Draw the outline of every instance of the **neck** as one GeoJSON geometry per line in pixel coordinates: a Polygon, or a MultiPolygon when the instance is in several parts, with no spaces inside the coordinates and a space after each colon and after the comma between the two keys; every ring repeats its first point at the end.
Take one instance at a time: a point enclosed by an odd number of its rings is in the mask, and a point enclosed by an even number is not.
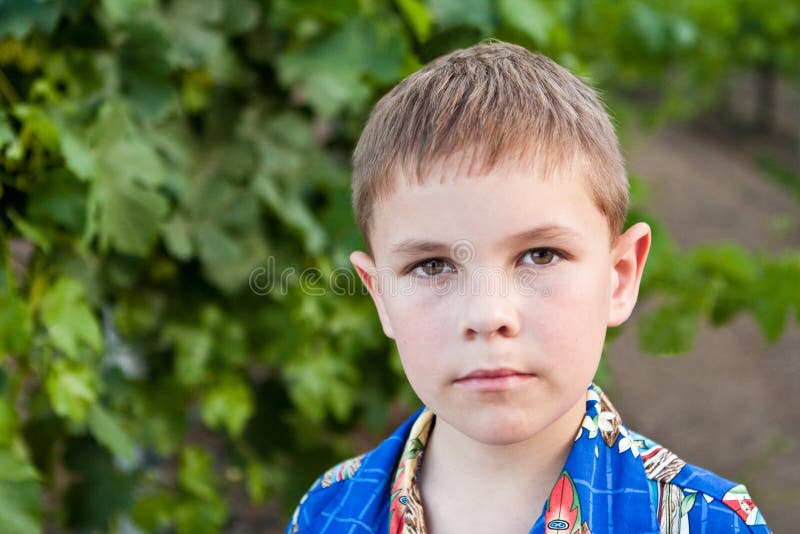
{"type": "MultiPolygon", "coordinates": [[[[462,433],[438,417],[426,448],[424,465],[464,474],[482,471],[505,477],[511,473],[529,476],[543,470],[559,470],[566,460],[585,413],[585,398],[582,397],[568,412],[540,432],[524,441],[503,445],[488,444],[477,441],[462,433]]],[[[557,477],[553,476],[553,484],[557,477]]]]}
{"type": "MultiPolygon", "coordinates": [[[[504,514],[516,509],[518,523],[529,527],[544,504],[567,458],[585,412],[585,397],[582,397],[567,413],[525,441],[502,445],[489,444],[476,441],[438,418],[428,442],[422,464],[419,484],[429,528],[437,524],[436,516],[449,509],[474,509],[491,514],[493,509],[504,514]]],[[[432,532],[441,529],[428,528],[432,532]]]]}

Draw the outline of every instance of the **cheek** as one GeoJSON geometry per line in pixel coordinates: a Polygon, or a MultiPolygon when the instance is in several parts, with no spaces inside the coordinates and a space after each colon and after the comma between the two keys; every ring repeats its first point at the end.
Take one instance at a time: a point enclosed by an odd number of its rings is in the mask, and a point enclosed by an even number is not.
{"type": "Polygon", "coordinates": [[[550,343],[548,353],[556,353],[566,360],[584,359],[593,354],[600,354],[606,330],[608,301],[607,294],[607,280],[598,275],[597,270],[586,270],[570,276],[547,281],[526,307],[526,323],[533,325],[534,335],[539,341],[550,343]]]}
{"type": "Polygon", "coordinates": [[[394,326],[395,340],[403,369],[409,382],[419,398],[426,404],[434,402],[436,392],[441,384],[441,380],[451,374],[452,361],[447,359],[448,350],[447,341],[451,326],[448,321],[447,308],[439,301],[416,296],[396,299],[389,310],[394,326]]]}
{"type": "Polygon", "coordinates": [[[403,362],[431,365],[435,365],[436,361],[431,355],[441,353],[452,327],[451,318],[448,314],[447,297],[428,295],[419,290],[411,295],[404,295],[393,298],[387,304],[387,311],[394,329],[395,339],[403,362]]]}

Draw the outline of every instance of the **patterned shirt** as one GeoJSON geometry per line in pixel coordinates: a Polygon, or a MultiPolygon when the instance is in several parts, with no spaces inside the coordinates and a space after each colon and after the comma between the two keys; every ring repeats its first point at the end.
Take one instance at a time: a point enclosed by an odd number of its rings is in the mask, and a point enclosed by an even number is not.
{"type": "MultiPolygon", "coordinates": [[[[669,450],[625,427],[615,409],[599,387],[592,385],[587,392],[586,412],[568,457],[546,503],[530,529],[530,534],[649,533],[770,533],[764,519],[743,485],[726,480],[706,470],[686,463],[669,450]]],[[[425,448],[436,418],[428,409],[421,409],[373,451],[335,466],[316,481],[301,501],[287,529],[286,533],[423,534],[427,532],[417,479],[425,448]]]]}

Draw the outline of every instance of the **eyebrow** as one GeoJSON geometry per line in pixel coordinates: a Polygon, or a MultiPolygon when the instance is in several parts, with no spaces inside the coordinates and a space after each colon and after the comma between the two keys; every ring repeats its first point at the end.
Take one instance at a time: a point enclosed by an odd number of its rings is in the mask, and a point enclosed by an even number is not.
{"type": "MultiPolygon", "coordinates": [[[[546,225],[529,229],[507,237],[504,242],[510,244],[540,240],[563,239],[577,238],[580,235],[574,230],[567,227],[556,225],[546,225]]],[[[390,250],[392,254],[407,256],[413,256],[421,253],[432,254],[440,254],[449,252],[453,245],[434,241],[415,239],[404,239],[393,245],[390,250]]]]}

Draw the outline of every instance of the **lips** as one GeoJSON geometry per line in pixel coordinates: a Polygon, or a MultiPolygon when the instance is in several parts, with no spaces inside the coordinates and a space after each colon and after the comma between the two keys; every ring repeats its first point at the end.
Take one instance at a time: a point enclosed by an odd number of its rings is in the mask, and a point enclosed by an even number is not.
{"type": "Polygon", "coordinates": [[[524,385],[537,376],[532,373],[528,373],[511,368],[497,368],[495,369],[478,369],[456,380],[455,384],[459,386],[483,392],[496,391],[506,391],[524,385]]]}

